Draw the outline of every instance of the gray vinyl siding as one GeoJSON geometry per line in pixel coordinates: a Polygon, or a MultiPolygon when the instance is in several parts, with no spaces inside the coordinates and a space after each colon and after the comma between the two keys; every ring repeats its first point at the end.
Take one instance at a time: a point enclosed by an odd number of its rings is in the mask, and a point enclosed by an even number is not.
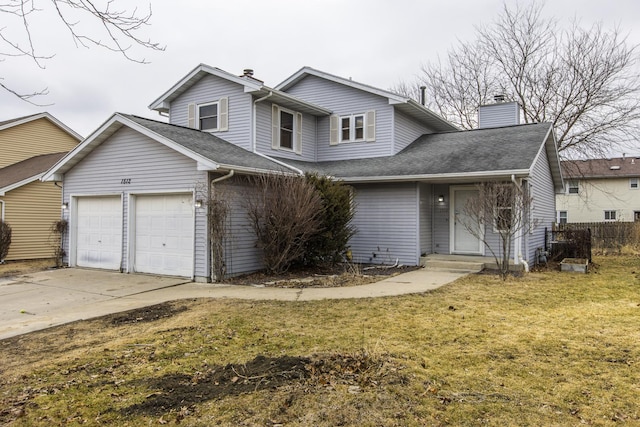
{"type": "MultiPolygon", "coordinates": [[[[226,222],[226,236],[224,246],[226,270],[227,275],[231,276],[256,271],[264,268],[262,251],[256,247],[256,237],[251,226],[244,201],[247,194],[251,189],[242,177],[236,177],[215,185],[214,191],[221,191],[223,197],[229,200],[229,213],[226,222]]],[[[211,175],[212,180],[217,175],[211,175]]]]}
{"type": "MultiPolygon", "coordinates": [[[[64,202],[70,203],[70,195],[79,196],[117,195],[123,197],[123,236],[122,240],[123,270],[128,271],[129,223],[129,194],[161,194],[167,192],[200,192],[207,184],[207,172],[197,171],[196,162],[131,129],[125,127],[118,131],[93,151],[77,165],[66,173],[64,179],[64,202]],[[130,184],[120,184],[123,178],[132,179],[130,184]]],[[[196,209],[194,241],[196,245],[195,254],[195,277],[206,278],[208,275],[208,258],[206,245],[207,239],[206,232],[207,226],[205,209],[196,209]]],[[[68,232],[64,246],[69,254],[68,232]]],[[[64,214],[69,220],[69,210],[64,214]]]]}
{"type": "Polygon", "coordinates": [[[355,262],[390,264],[395,263],[396,259],[401,263],[407,265],[415,265],[419,264],[418,223],[418,210],[419,202],[416,182],[399,184],[354,185],[356,210],[353,221],[356,233],[349,242],[355,262]]]}
{"type": "Polygon", "coordinates": [[[307,76],[286,91],[291,94],[307,101],[331,110],[333,114],[339,115],[362,114],[370,110],[376,110],[376,140],[372,142],[358,142],[344,143],[332,146],[329,145],[329,117],[323,117],[318,119],[317,161],[323,161],[387,156],[393,154],[392,146],[393,120],[393,107],[389,105],[388,99],[383,97],[340,84],[314,76],[307,76]]]}
{"type": "Polygon", "coordinates": [[[507,126],[516,125],[520,123],[520,110],[519,105],[515,102],[505,102],[480,106],[478,110],[479,128],[487,128],[507,126]]]}
{"type": "Polygon", "coordinates": [[[303,114],[302,121],[302,154],[297,154],[289,150],[272,149],[272,103],[266,102],[257,103],[256,113],[257,117],[257,127],[256,131],[257,137],[256,144],[258,152],[271,156],[306,161],[316,161],[316,117],[308,114],[303,114]]]}
{"type": "Polygon", "coordinates": [[[394,124],[394,137],[393,154],[396,154],[401,151],[423,134],[433,133],[430,129],[407,116],[395,110],[394,117],[395,117],[394,124]]]}
{"type": "Polygon", "coordinates": [[[555,192],[550,169],[548,157],[545,150],[533,166],[529,182],[530,186],[532,201],[532,219],[537,224],[533,231],[527,238],[528,260],[531,265],[535,260],[535,252],[537,248],[543,248],[545,239],[545,227],[550,229],[555,220],[556,209],[555,200],[555,192]]]}
{"type": "Polygon", "coordinates": [[[449,206],[450,200],[449,185],[434,185],[433,190],[434,198],[441,194],[445,196],[445,199],[443,203],[435,203],[433,211],[433,253],[446,254],[450,254],[450,237],[449,206]]]}
{"type": "Polygon", "coordinates": [[[431,186],[420,183],[419,188],[420,205],[419,206],[419,219],[420,241],[419,245],[420,249],[420,255],[432,253],[432,221],[433,196],[431,192],[431,186]]]}
{"type": "Polygon", "coordinates": [[[171,103],[169,120],[171,124],[188,127],[188,104],[193,103],[198,104],[214,102],[224,97],[228,97],[228,130],[221,132],[211,132],[215,135],[229,142],[247,149],[251,149],[251,136],[252,96],[244,91],[243,86],[215,76],[209,75],[200,80],[171,103]]]}

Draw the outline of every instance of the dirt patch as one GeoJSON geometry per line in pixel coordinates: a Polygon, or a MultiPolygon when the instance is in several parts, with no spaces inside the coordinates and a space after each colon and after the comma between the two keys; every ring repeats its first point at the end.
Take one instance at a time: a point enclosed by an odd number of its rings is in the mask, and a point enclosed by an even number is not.
{"type": "Polygon", "coordinates": [[[0,265],[0,277],[9,277],[55,268],[55,261],[52,259],[35,259],[37,260],[7,261],[0,265]]]}
{"type": "Polygon", "coordinates": [[[287,386],[288,390],[312,393],[323,389],[347,386],[349,393],[359,393],[367,389],[381,387],[390,384],[405,384],[408,380],[401,372],[403,368],[394,364],[388,357],[371,357],[364,353],[351,355],[335,354],[314,355],[310,357],[296,357],[292,356],[268,357],[260,355],[245,364],[234,364],[212,367],[203,372],[166,375],[162,377],[145,380],[138,384],[155,391],[147,396],[145,401],[123,409],[125,415],[148,415],[157,416],[176,412],[179,419],[194,412],[196,403],[264,390],[273,390],[287,386]]]}
{"type": "Polygon", "coordinates": [[[325,288],[355,286],[376,282],[388,277],[415,270],[421,267],[413,266],[383,266],[361,265],[339,265],[331,267],[305,268],[298,268],[279,275],[270,274],[263,271],[235,277],[226,280],[227,283],[239,285],[259,285],[267,287],[292,288],[325,288]]]}
{"type": "Polygon", "coordinates": [[[105,322],[114,326],[118,326],[128,324],[151,322],[171,317],[188,309],[186,305],[180,305],[170,302],[158,304],[111,315],[103,317],[105,322]]]}

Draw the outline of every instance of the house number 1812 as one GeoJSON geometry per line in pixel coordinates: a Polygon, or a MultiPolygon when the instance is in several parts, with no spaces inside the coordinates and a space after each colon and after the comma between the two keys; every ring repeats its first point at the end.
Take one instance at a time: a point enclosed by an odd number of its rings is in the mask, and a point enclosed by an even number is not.
{"type": "Polygon", "coordinates": [[[122,179],[121,180],[121,184],[131,184],[131,178],[124,178],[122,179]]]}

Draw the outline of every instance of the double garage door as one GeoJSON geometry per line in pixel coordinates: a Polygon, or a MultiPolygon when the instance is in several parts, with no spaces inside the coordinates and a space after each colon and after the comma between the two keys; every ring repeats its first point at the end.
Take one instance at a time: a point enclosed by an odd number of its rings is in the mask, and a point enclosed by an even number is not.
{"type": "MultiPolygon", "coordinates": [[[[191,277],[193,272],[193,247],[194,222],[192,194],[172,194],[170,195],[145,195],[132,198],[133,214],[129,216],[130,239],[128,247],[130,271],[168,275],[191,277]]],[[[77,233],[76,262],[77,266],[117,270],[121,268],[123,248],[123,226],[122,199],[118,197],[83,197],[77,199],[77,233]]]]}

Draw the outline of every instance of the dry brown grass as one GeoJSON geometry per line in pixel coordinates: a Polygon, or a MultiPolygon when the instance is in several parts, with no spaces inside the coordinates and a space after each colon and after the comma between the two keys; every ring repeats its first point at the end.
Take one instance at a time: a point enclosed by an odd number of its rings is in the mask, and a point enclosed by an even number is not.
{"type": "Polygon", "coordinates": [[[473,275],[426,294],[390,298],[304,302],[255,302],[200,299],[170,303],[144,312],[122,314],[74,324],[0,341],[0,422],[21,426],[74,424],[149,425],[163,424],[245,426],[368,426],[479,425],[508,426],[640,425],[638,398],[640,394],[640,256],[598,258],[599,269],[589,275],[543,271],[504,282],[494,275],[473,275]]]}
{"type": "Polygon", "coordinates": [[[34,259],[36,260],[7,261],[0,265],[0,277],[4,277],[44,270],[46,269],[55,267],[55,261],[52,259],[34,259]]]}

